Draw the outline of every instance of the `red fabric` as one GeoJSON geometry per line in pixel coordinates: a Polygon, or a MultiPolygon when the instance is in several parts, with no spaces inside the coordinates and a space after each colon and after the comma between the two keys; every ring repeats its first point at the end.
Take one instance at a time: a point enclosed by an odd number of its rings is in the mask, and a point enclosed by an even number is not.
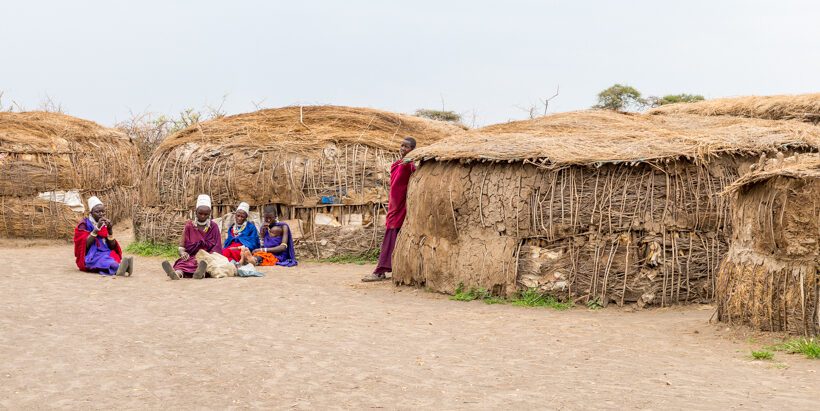
{"type": "MultiPolygon", "coordinates": [[[[86,247],[86,240],[91,233],[85,229],[86,226],[85,221],[81,221],[75,229],[73,238],[74,244],[74,252],[76,259],[76,264],[81,271],[86,271],[85,263],[86,247]]],[[[115,241],[115,249],[112,250],[110,255],[117,263],[121,262],[122,256],[122,251],[119,243],[115,241]]],[[[98,233],[96,241],[100,241],[103,239],[108,237],[108,232],[107,227],[103,227],[98,233]]]]}
{"type": "Polygon", "coordinates": [[[222,255],[229,259],[231,261],[241,261],[241,253],[240,249],[243,245],[238,241],[233,241],[228,247],[222,250],[222,255]]]}
{"type": "Polygon", "coordinates": [[[390,179],[390,186],[388,208],[388,212],[386,218],[386,229],[401,228],[406,215],[406,199],[409,180],[412,174],[415,170],[415,165],[411,162],[406,163],[401,159],[391,164],[390,179]]]}

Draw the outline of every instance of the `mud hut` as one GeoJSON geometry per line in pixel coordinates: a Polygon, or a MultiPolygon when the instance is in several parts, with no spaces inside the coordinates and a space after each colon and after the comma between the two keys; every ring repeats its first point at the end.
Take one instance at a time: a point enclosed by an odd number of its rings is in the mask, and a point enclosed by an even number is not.
{"type": "Polygon", "coordinates": [[[28,112],[16,113],[2,112],[0,118],[0,236],[8,238],[71,238],[74,226],[84,211],[85,200],[94,194],[99,197],[109,206],[109,216],[114,222],[130,215],[137,189],[139,164],[136,146],[124,134],[88,121],[57,113],[43,112],[28,112]]]}
{"type": "Polygon", "coordinates": [[[775,120],[788,120],[801,121],[816,124],[820,123],[820,92],[811,94],[766,96],[755,96],[715,99],[692,103],[681,103],[667,105],[651,110],[649,114],[692,114],[704,116],[729,116],[775,120]]]}
{"type": "Polygon", "coordinates": [[[597,111],[585,111],[552,115],[536,119],[491,126],[418,149],[412,155],[421,163],[409,186],[407,219],[398,239],[394,256],[394,283],[422,286],[450,294],[460,285],[486,289],[498,295],[508,295],[523,288],[534,288],[577,303],[661,305],[712,300],[717,268],[727,248],[729,212],[727,201],[718,194],[747,170],[762,152],[813,150],[820,146],[820,128],[796,122],[723,117],[644,115],[597,111]]]}
{"type": "MultiPolygon", "coordinates": [[[[333,106],[304,106],[264,110],[221,118],[197,124],[167,138],[146,163],[146,177],[142,186],[140,204],[135,213],[135,231],[139,238],[162,242],[176,241],[198,193],[211,194],[216,216],[225,216],[242,200],[252,205],[251,217],[258,219],[263,206],[275,205],[280,220],[289,221],[301,255],[326,257],[343,254],[359,254],[378,248],[383,230],[389,180],[389,165],[397,159],[400,140],[405,136],[415,137],[419,147],[463,130],[451,124],[371,109],[333,106]]],[[[222,221],[225,229],[230,221],[222,221]]]]}
{"type": "Polygon", "coordinates": [[[761,169],[745,175],[726,189],[726,193],[732,197],[732,241],[728,252],[718,271],[716,300],[718,320],[734,324],[745,324],[764,331],[783,331],[807,336],[820,334],[820,208],[820,154],[806,154],[770,160],[761,169]]]}

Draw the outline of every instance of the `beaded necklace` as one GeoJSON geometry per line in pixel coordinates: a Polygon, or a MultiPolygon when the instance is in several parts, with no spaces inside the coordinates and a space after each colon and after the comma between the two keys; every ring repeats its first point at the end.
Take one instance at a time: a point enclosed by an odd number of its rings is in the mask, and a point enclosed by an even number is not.
{"type": "Polygon", "coordinates": [[[234,237],[238,237],[239,234],[246,228],[247,222],[246,220],[242,225],[238,227],[234,224],[232,228],[232,233],[234,237]]]}

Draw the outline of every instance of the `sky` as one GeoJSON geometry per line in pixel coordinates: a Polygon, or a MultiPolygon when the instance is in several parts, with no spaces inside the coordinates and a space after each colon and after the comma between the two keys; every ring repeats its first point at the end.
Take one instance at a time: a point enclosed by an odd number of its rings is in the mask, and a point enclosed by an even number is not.
{"type": "Polygon", "coordinates": [[[544,1],[426,1],[253,1],[249,0],[23,1],[0,0],[0,103],[36,109],[49,99],[61,106],[65,112],[109,126],[143,112],[174,114],[186,108],[220,107],[228,114],[289,105],[328,104],[370,107],[409,114],[421,108],[452,110],[463,115],[466,125],[479,126],[528,117],[527,109],[559,91],[549,104],[549,113],[584,109],[596,103],[596,93],[616,83],[632,85],[646,96],[683,93],[701,94],[709,98],[733,96],[820,92],[820,1],[699,1],[606,1],[602,0],[544,1]]]}

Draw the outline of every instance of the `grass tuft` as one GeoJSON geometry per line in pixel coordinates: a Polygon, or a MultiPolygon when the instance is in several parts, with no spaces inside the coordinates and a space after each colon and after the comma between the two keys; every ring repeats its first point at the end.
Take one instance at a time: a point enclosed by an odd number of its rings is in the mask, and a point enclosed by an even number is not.
{"type": "Polygon", "coordinates": [[[563,303],[556,300],[555,297],[538,292],[536,289],[528,289],[518,294],[511,302],[512,305],[530,307],[548,307],[557,310],[566,310],[572,307],[572,303],[563,303]]]}
{"type": "Polygon", "coordinates": [[[805,338],[796,338],[770,348],[779,351],[783,351],[792,354],[802,354],[811,359],[820,359],[820,342],[814,338],[809,339],[805,338]]]}
{"type": "Polygon", "coordinates": [[[483,289],[479,289],[471,288],[468,290],[464,290],[463,284],[459,284],[459,285],[455,291],[454,295],[450,297],[451,300],[458,301],[471,301],[479,299],[483,299],[491,297],[487,291],[483,289]]]}
{"type": "Polygon", "coordinates": [[[587,302],[587,308],[590,310],[598,310],[602,308],[603,308],[603,304],[601,303],[599,298],[595,298],[587,302]]]}
{"type": "Polygon", "coordinates": [[[773,354],[771,351],[765,350],[761,350],[757,351],[753,351],[751,352],[751,356],[756,360],[769,360],[773,359],[773,354]]]}
{"type": "Polygon", "coordinates": [[[156,243],[148,241],[136,241],[127,246],[124,251],[135,255],[153,257],[163,257],[171,259],[178,258],[179,255],[177,245],[173,244],[156,243]]]}

